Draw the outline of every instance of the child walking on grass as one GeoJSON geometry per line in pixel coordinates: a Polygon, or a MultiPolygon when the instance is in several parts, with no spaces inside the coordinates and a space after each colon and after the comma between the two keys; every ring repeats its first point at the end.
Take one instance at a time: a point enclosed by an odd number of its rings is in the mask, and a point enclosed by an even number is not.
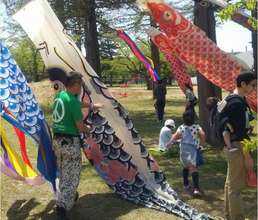
{"type": "Polygon", "coordinates": [[[203,146],[205,142],[205,134],[203,130],[200,125],[195,123],[195,118],[194,114],[190,111],[185,111],[183,114],[183,124],[179,126],[176,132],[172,137],[170,141],[172,143],[177,140],[181,139],[180,144],[180,161],[183,167],[182,171],[183,181],[184,188],[187,190],[191,189],[188,177],[191,172],[193,187],[193,195],[201,195],[199,184],[199,177],[197,159],[197,152],[198,148],[202,145],[203,146]]]}

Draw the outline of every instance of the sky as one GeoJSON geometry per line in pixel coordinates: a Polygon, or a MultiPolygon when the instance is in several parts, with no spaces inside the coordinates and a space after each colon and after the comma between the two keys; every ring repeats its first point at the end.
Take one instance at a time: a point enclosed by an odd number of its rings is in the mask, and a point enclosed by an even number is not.
{"type": "MultiPolygon", "coordinates": [[[[219,47],[223,50],[227,52],[233,52],[231,51],[237,52],[246,51],[246,49],[250,51],[251,49],[252,51],[251,42],[251,33],[248,29],[244,28],[240,25],[232,21],[226,21],[223,25],[219,25],[216,29],[217,43],[219,47]]],[[[1,28],[3,25],[3,19],[7,19],[3,4],[0,1],[0,39],[2,38],[3,30],[1,32],[1,28]]]]}
{"type": "Polygon", "coordinates": [[[251,40],[251,31],[232,21],[228,21],[216,28],[217,43],[220,48],[227,52],[231,52],[232,50],[235,52],[246,51],[246,49],[248,50],[252,50],[251,40]]]}

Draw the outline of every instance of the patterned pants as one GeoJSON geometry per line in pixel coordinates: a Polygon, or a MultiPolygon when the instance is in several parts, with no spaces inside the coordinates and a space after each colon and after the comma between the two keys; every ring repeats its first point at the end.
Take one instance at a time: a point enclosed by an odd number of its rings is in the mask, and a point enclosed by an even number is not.
{"type": "Polygon", "coordinates": [[[81,157],[81,146],[80,139],[77,137],[70,138],[64,137],[54,137],[53,141],[53,145],[57,161],[57,182],[58,180],[57,189],[57,200],[56,205],[64,208],[67,210],[69,210],[73,207],[77,188],[79,184],[81,168],[82,164],[81,157]]]}

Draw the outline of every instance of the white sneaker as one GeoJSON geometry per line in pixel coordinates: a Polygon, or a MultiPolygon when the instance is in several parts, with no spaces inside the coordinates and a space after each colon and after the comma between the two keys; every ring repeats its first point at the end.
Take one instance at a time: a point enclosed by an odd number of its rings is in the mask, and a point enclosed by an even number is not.
{"type": "Polygon", "coordinates": [[[233,152],[238,150],[238,148],[232,148],[228,149],[229,152],[233,152]]]}
{"type": "Polygon", "coordinates": [[[196,196],[200,196],[201,194],[200,190],[197,188],[196,187],[193,191],[193,194],[196,196]]]}

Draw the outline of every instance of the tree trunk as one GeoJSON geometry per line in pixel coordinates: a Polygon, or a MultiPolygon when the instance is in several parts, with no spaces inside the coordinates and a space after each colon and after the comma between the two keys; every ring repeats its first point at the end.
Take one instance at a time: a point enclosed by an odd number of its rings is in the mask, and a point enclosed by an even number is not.
{"type": "MultiPolygon", "coordinates": [[[[155,44],[151,41],[150,40],[151,52],[151,57],[154,64],[154,68],[159,75],[160,73],[160,59],[159,50],[155,44]]],[[[156,28],[157,26],[155,22],[154,23],[153,19],[151,19],[151,26],[156,28]]]]}
{"type": "MultiPolygon", "coordinates": [[[[199,73],[197,75],[198,92],[199,104],[199,113],[200,123],[206,134],[207,140],[208,143],[212,144],[210,141],[210,133],[208,125],[208,121],[209,113],[207,108],[206,107],[206,99],[211,96],[216,96],[220,98],[221,98],[221,89],[216,86],[209,81],[199,73]]],[[[196,25],[204,31],[205,31],[208,37],[215,42],[216,42],[215,20],[214,15],[214,11],[212,10],[212,6],[204,7],[199,4],[200,3],[195,2],[194,13],[194,24],[196,25]]]]}
{"type": "Polygon", "coordinates": [[[147,73],[144,73],[145,83],[146,81],[146,86],[147,90],[152,90],[154,88],[154,84],[153,81],[152,81],[147,73]]]}
{"type": "MultiPolygon", "coordinates": [[[[160,70],[160,59],[159,50],[156,45],[151,41],[153,40],[150,40],[151,53],[151,57],[154,64],[154,69],[156,70],[157,74],[161,75],[160,70]]],[[[152,89],[153,91],[154,92],[154,88],[155,86],[153,81],[151,86],[150,87],[150,82],[148,82],[147,87],[148,90],[152,89]]],[[[157,28],[157,26],[153,19],[150,16],[150,20],[151,26],[157,28]]],[[[154,94],[153,92],[153,96],[154,94]]]]}
{"type": "MultiPolygon", "coordinates": [[[[252,31],[252,46],[253,50],[254,64],[254,72],[257,76],[257,31],[252,31]]],[[[257,20],[258,5],[256,1],[256,10],[252,11],[252,16],[257,20]]]]}
{"type": "Polygon", "coordinates": [[[111,88],[113,85],[113,74],[110,74],[109,85],[111,88]]]}
{"type": "MultiPolygon", "coordinates": [[[[161,75],[160,72],[160,60],[159,51],[155,44],[151,41],[150,42],[151,50],[151,54],[152,60],[154,64],[154,69],[156,70],[157,74],[161,75]]],[[[152,84],[151,87],[147,85],[147,88],[150,89],[148,90],[153,89],[153,93],[154,91],[154,81],[150,82],[148,82],[152,84]]]]}
{"type": "Polygon", "coordinates": [[[90,0],[88,4],[88,13],[86,13],[85,22],[85,40],[86,58],[87,60],[91,66],[96,72],[100,77],[101,71],[101,67],[100,63],[99,50],[98,36],[96,20],[96,15],[95,10],[96,6],[95,4],[95,0],[90,0]]]}
{"type": "Polygon", "coordinates": [[[37,82],[39,81],[38,64],[37,59],[38,50],[33,48],[32,46],[31,51],[32,49],[33,59],[33,63],[32,65],[33,67],[34,81],[37,82]]]}
{"type": "Polygon", "coordinates": [[[66,19],[65,9],[64,7],[65,3],[64,0],[56,0],[54,1],[53,2],[53,8],[54,8],[56,13],[58,17],[58,18],[64,27],[65,30],[66,28],[66,21],[65,23],[66,19]]]}

